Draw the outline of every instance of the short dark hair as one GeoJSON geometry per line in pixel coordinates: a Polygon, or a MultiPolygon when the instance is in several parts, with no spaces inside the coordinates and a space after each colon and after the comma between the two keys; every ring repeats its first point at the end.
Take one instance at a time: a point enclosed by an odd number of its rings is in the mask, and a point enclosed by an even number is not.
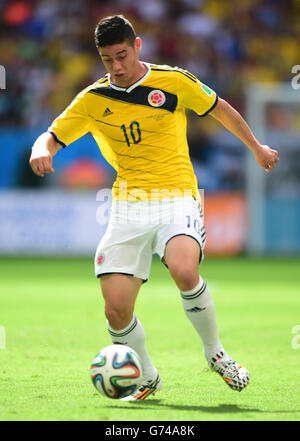
{"type": "Polygon", "coordinates": [[[129,44],[133,46],[136,39],[136,35],[133,27],[130,22],[121,15],[116,15],[102,18],[97,25],[95,31],[95,41],[97,48],[103,47],[116,44],[122,43],[127,40],[129,44]]]}

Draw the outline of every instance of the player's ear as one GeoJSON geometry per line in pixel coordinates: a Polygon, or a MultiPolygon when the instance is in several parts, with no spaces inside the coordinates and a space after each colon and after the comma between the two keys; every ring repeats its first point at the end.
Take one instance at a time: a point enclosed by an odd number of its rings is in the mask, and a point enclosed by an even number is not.
{"type": "Polygon", "coordinates": [[[136,37],[135,43],[135,47],[137,51],[137,53],[139,53],[141,49],[142,43],[141,39],[140,37],[136,37]]]}

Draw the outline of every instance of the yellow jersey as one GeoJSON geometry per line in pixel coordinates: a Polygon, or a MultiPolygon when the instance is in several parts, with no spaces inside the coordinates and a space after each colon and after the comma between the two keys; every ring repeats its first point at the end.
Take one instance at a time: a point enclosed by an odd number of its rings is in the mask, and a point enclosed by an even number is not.
{"type": "Polygon", "coordinates": [[[56,118],[48,129],[60,144],[65,147],[85,134],[91,132],[104,157],[118,173],[112,189],[113,200],[150,200],[191,195],[201,202],[197,182],[190,159],[186,135],[187,123],[185,109],[190,109],[203,117],[211,111],[217,103],[218,97],[216,93],[187,71],[176,67],[144,63],[147,68],[146,74],[138,81],[126,89],[112,84],[109,73],[80,92],[62,114],[56,118]]]}

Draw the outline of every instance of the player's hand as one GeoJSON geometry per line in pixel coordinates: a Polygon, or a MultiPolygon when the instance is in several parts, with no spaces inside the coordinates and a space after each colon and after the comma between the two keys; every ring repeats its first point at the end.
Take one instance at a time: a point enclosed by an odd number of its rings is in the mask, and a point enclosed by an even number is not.
{"type": "Polygon", "coordinates": [[[275,150],[266,145],[261,145],[259,149],[254,153],[256,160],[260,166],[264,168],[266,170],[265,171],[269,172],[274,169],[276,165],[279,160],[278,152],[275,150]]]}
{"type": "Polygon", "coordinates": [[[44,177],[45,172],[46,173],[54,173],[55,171],[53,167],[53,159],[51,155],[46,153],[44,153],[41,157],[40,153],[34,151],[34,149],[33,149],[29,162],[30,165],[33,171],[37,176],[44,177]]]}

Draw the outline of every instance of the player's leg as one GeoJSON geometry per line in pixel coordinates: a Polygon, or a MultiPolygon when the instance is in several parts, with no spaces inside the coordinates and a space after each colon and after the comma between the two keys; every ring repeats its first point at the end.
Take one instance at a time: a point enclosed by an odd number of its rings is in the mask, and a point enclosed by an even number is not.
{"type": "Polygon", "coordinates": [[[144,201],[137,202],[113,201],[110,220],[106,233],[98,245],[95,257],[95,275],[100,278],[102,291],[104,296],[108,330],[112,338],[113,343],[125,344],[131,347],[140,355],[144,370],[144,381],[140,388],[132,395],[123,399],[130,400],[143,399],[161,389],[161,380],[149,357],[145,344],[145,334],[142,326],[134,313],[135,301],[142,283],[147,281],[150,273],[152,258],[153,225],[141,222],[140,216],[148,210],[144,201]]]}
{"type": "Polygon", "coordinates": [[[100,276],[100,284],[105,303],[105,314],[111,328],[117,331],[125,328],[129,325],[133,318],[135,302],[140,288],[142,284],[143,280],[138,278],[118,273],[113,273],[100,276]]]}
{"type": "Polygon", "coordinates": [[[107,320],[107,327],[114,344],[123,344],[128,346],[135,350],[141,358],[144,370],[144,380],[142,384],[135,393],[121,400],[142,400],[161,389],[162,382],[155,367],[153,365],[147,351],[145,344],[145,335],[144,330],[140,322],[134,313],[134,308],[136,299],[143,280],[139,278],[117,273],[102,275],[100,279],[102,293],[105,301],[105,313],[107,320]]]}
{"type": "Polygon", "coordinates": [[[151,361],[145,346],[145,334],[142,325],[134,313],[134,308],[136,299],[143,280],[139,278],[116,273],[101,276],[100,280],[102,293],[105,301],[105,313],[107,320],[107,326],[113,343],[127,345],[132,348],[140,355],[143,365],[145,378],[148,380],[155,380],[157,376],[157,371],[151,361]]]}
{"type": "Polygon", "coordinates": [[[192,237],[184,235],[179,235],[169,240],[165,247],[164,261],[167,265],[171,275],[180,290],[180,292],[185,313],[202,339],[205,357],[209,361],[214,355],[223,350],[223,348],[219,340],[218,336],[215,307],[209,290],[205,282],[199,275],[198,268],[201,250],[198,242],[192,237]]]}
{"type": "Polygon", "coordinates": [[[212,297],[210,293],[209,289],[203,279],[199,276],[198,267],[200,256],[202,252],[200,244],[195,238],[184,235],[178,235],[169,240],[166,245],[163,259],[169,270],[172,277],[180,290],[183,306],[186,314],[201,338],[203,343],[204,350],[204,354],[210,367],[220,374],[230,387],[236,390],[240,391],[249,383],[249,374],[247,370],[240,366],[228,356],[222,346],[218,336],[216,313],[212,297]]]}

